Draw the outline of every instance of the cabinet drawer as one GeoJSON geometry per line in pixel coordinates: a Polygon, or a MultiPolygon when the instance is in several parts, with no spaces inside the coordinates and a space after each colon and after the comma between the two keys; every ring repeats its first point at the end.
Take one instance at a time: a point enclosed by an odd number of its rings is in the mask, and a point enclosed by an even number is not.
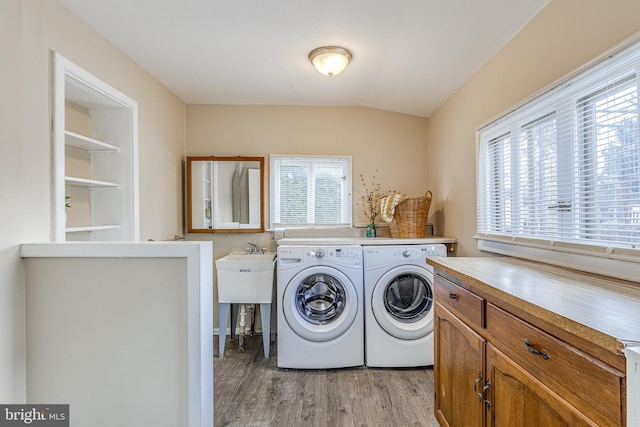
{"type": "Polygon", "coordinates": [[[625,374],[617,370],[561,340],[554,337],[489,303],[487,304],[486,323],[487,332],[494,340],[493,344],[514,361],[555,392],[595,421],[600,425],[623,425],[625,374]]]}
{"type": "Polygon", "coordinates": [[[436,301],[448,308],[457,315],[461,316],[466,320],[480,327],[484,326],[483,317],[483,310],[484,300],[480,297],[469,291],[445,279],[440,276],[436,275],[435,278],[436,301]]]}

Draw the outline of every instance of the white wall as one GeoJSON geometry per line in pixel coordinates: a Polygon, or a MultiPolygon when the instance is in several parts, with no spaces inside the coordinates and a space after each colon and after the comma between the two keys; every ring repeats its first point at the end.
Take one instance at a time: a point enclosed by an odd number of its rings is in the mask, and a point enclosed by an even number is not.
{"type": "Polygon", "coordinates": [[[185,105],[152,77],[55,0],[1,0],[0,5],[0,138],[0,190],[3,200],[0,204],[0,344],[0,403],[25,402],[24,264],[19,255],[19,243],[50,240],[50,194],[51,160],[50,140],[49,67],[50,50],[55,50],[139,103],[141,239],[166,239],[182,233],[182,160],[184,153],[185,105]]]}

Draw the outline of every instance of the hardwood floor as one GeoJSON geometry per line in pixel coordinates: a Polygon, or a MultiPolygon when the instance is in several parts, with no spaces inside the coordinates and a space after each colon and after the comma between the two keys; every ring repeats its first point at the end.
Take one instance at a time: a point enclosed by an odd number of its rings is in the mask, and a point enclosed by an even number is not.
{"type": "Polygon", "coordinates": [[[397,369],[357,368],[318,370],[302,370],[282,369],[277,367],[277,343],[271,343],[270,358],[264,359],[261,336],[246,338],[245,352],[238,351],[238,342],[227,339],[224,358],[214,357],[214,382],[215,426],[252,427],[336,427],[349,426],[386,427],[419,426],[424,427],[439,426],[433,415],[433,368],[401,368],[397,369]]]}

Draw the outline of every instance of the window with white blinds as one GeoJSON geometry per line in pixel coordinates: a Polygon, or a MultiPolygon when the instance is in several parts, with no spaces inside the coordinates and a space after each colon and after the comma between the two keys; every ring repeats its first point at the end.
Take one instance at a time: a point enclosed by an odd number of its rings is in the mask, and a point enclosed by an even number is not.
{"type": "Polygon", "coordinates": [[[478,131],[478,239],[549,248],[561,248],[578,253],[617,253],[640,260],[640,136],[638,122],[638,87],[640,72],[640,42],[614,54],[529,101],[478,131]]]}
{"type": "Polygon", "coordinates": [[[351,192],[351,157],[285,156],[280,155],[270,155],[271,208],[271,227],[340,226],[350,226],[352,213],[351,192]]]}

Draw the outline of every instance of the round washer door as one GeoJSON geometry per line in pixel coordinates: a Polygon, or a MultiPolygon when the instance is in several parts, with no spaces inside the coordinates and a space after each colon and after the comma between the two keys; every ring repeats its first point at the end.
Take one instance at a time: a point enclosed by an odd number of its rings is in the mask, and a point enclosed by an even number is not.
{"type": "Polygon", "coordinates": [[[287,324],[300,336],[306,340],[321,342],[333,340],[346,332],[352,325],[358,312],[358,299],[355,287],[349,278],[338,270],[328,266],[314,266],[301,271],[292,278],[284,290],[281,304],[287,324]]]}
{"type": "Polygon", "coordinates": [[[433,293],[432,274],[429,270],[416,266],[407,265],[395,267],[384,274],[376,284],[373,290],[371,305],[374,317],[380,326],[388,333],[397,338],[409,340],[422,338],[433,331],[433,322],[434,318],[433,307],[433,293]]]}

